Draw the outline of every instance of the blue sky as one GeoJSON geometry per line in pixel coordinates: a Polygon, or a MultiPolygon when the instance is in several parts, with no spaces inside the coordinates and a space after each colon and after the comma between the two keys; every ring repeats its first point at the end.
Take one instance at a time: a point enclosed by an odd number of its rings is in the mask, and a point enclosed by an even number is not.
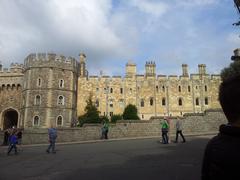
{"type": "Polygon", "coordinates": [[[29,53],[38,52],[53,52],[77,58],[79,53],[84,52],[87,56],[87,67],[91,75],[99,75],[101,69],[105,75],[124,75],[125,69],[125,65],[129,60],[137,64],[137,68],[138,74],[144,74],[144,66],[146,61],[155,61],[157,68],[157,74],[164,74],[168,75],[172,74],[181,75],[181,64],[185,63],[188,64],[190,73],[196,73],[198,64],[207,64],[207,72],[217,74],[224,67],[230,63],[230,59],[234,49],[240,47],[239,28],[231,25],[239,19],[232,0],[120,0],[49,0],[45,1],[39,0],[0,0],[0,59],[6,68],[12,62],[16,62],[23,63],[24,59],[29,53]]]}

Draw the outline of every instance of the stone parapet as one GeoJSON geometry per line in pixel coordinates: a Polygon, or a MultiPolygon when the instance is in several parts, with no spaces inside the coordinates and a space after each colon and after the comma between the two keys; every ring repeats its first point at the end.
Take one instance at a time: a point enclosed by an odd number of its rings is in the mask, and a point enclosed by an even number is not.
{"type": "MultiPolygon", "coordinates": [[[[154,137],[161,136],[161,127],[160,123],[163,119],[163,117],[156,117],[149,120],[137,120],[119,121],[115,124],[110,124],[109,134],[109,138],[113,138],[116,139],[121,138],[144,137],[154,137]]],[[[184,127],[183,134],[193,135],[202,134],[208,134],[212,132],[217,132],[220,125],[227,123],[226,118],[221,110],[209,110],[202,114],[189,114],[181,118],[184,127]]],[[[71,142],[92,140],[96,140],[100,139],[101,133],[101,124],[86,124],[82,127],[76,128],[58,128],[58,142],[71,142]]],[[[47,129],[43,129],[29,128],[24,131],[23,138],[23,144],[35,144],[48,143],[47,129]]],[[[171,117],[170,128],[170,134],[173,138],[175,134],[175,129],[176,117],[171,117]]],[[[0,136],[4,136],[1,131],[0,136]]]]}

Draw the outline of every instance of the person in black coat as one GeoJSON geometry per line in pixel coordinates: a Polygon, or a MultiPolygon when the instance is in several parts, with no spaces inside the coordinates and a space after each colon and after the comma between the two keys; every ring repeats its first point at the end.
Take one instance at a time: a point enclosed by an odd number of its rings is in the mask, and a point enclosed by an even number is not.
{"type": "Polygon", "coordinates": [[[219,134],[210,140],[207,145],[205,151],[202,166],[201,180],[218,180],[225,179],[227,180],[240,179],[240,174],[239,170],[240,166],[240,75],[236,75],[236,76],[226,79],[221,83],[219,91],[219,97],[220,103],[225,114],[228,120],[228,124],[220,126],[219,130],[219,134]]]}

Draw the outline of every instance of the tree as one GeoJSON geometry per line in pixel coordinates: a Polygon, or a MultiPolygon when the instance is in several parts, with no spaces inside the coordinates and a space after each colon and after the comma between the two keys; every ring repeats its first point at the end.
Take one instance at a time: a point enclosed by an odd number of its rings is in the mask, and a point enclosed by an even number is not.
{"type": "Polygon", "coordinates": [[[229,66],[229,67],[224,68],[221,72],[221,77],[224,82],[226,79],[227,79],[237,75],[240,75],[240,61],[236,61],[232,62],[229,66]]]}
{"type": "Polygon", "coordinates": [[[118,120],[122,120],[122,118],[123,118],[121,114],[119,114],[111,116],[111,121],[112,123],[116,123],[118,120]]]}
{"type": "Polygon", "coordinates": [[[124,110],[123,115],[123,119],[126,120],[138,120],[140,119],[137,114],[137,109],[135,105],[129,104],[124,110]]]}
{"type": "Polygon", "coordinates": [[[94,103],[92,101],[92,97],[91,94],[86,102],[87,104],[85,108],[85,114],[79,117],[78,119],[79,121],[79,125],[81,126],[85,123],[101,123],[100,117],[99,116],[99,112],[96,107],[94,103]]]}

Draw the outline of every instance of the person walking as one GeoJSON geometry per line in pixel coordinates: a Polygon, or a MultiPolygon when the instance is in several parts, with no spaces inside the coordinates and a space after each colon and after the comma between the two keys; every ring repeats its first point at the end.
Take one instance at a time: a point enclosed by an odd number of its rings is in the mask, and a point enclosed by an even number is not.
{"type": "Polygon", "coordinates": [[[104,132],[104,138],[107,139],[108,139],[109,123],[106,121],[105,121],[103,126],[104,132]]]}
{"type": "Polygon", "coordinates": [[[50,126],[52,127],[48,129],[49,143],[50,143],[46,151],[48,153],[50,153],[50,150],[52,150],[52,153],[56,153],[55,148],[55,144],[57,137],[57,129],[52,126],[50,126]]]}
{"type": "Polygon", "coordinates": [[[16,133],[17,138],[18,150],[21,151],[22,151],[22,130],[24,129],[20,128],[19,128],[16,133]]]}
{"type": "Polygon", "coordinates": [[[14,134],[10,135],[9,140],[9,146],[7,154],[8,156],[12,150],[13,148],[15,151],[15,155],[17,155],[17,145],[16,147],[17,142],[17,138],[16,133],[12,133],[14,134]]]}
{"type": "Polygon", "coordinates": [[[2,145],[5,146],[9,145],[10,129],[9,128],[5,130],[4,133],[4,139],[2,145]]]}
{"type": "Polygon", "coordinates": [[[169,142],[168,133],[169,125],[165,117],[163,121],[161,124],[162,128],[161,126],[162,134],[162,143],[164,144],[168,144],[169,142]]]}
{"type": "Polygon", "coordinates": [[[185,143],[186,141],[184,136],[182,132],[183,128],[183,126],[182,119],[181,121],[179,117],[177,117],[176,126],[176,136],[175,143],[178,143],[178,136],[180,133],[180,137],[181,135],[183,141],[181,142],[185,143]]]}

